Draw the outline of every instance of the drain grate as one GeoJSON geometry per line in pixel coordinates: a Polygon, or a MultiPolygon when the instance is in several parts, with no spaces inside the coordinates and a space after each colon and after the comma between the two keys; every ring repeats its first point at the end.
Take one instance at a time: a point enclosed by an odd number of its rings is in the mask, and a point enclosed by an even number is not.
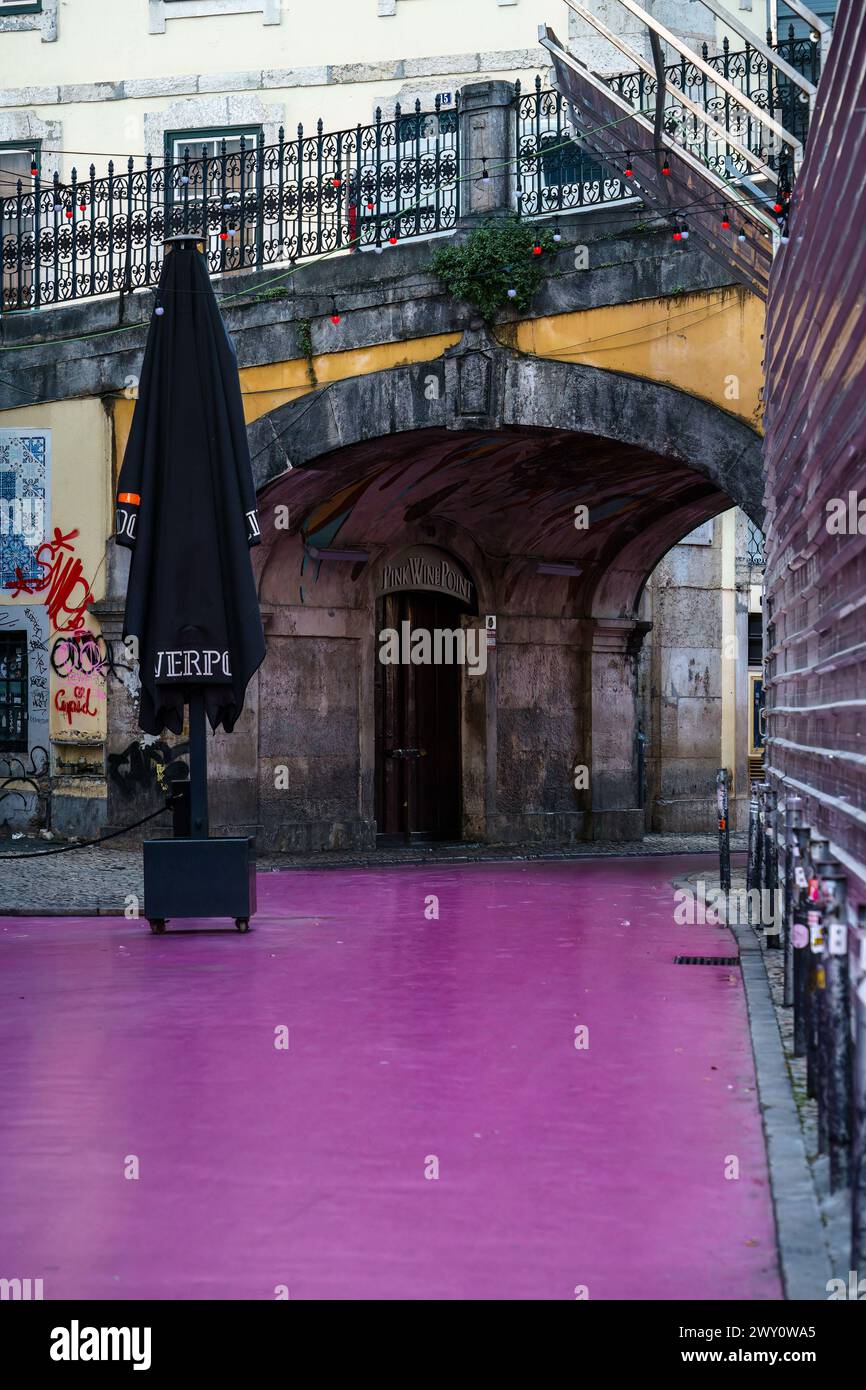
{"type": "Polygon", "coordinates": [[[739,966],[741,959],[737,956],[726,957],[722,956],[691,956],[677,955],[674,963],[681,965],[711,965],[727,967],[739,966]]]}

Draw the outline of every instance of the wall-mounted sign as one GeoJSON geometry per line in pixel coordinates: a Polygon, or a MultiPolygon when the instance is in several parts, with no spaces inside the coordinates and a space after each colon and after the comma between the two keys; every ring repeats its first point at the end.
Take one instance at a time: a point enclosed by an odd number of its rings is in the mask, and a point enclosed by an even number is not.
{"type": "Polygon", "coordinates": [[[382,569],[379,586],[379,594],[408,590],[419,590],[443,592],[469,606],[474,604],[474,585],[455,560],[433,547],[420,545],[407,548],[385,564],[382,569]]]}

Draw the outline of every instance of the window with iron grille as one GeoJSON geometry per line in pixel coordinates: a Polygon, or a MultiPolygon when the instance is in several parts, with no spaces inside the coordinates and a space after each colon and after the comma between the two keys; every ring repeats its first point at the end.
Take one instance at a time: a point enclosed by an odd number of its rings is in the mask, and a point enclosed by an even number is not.
{"type": "MultiPolygon", "coordinates": [[[[0,143],[0,238],[4,247],[32,236],[35,223],[29,196],[33,184],[31,170],[35,160],[38,168],[41,154],[41,142],[25,145],[17,143],[0,143]],[[21,198],[18,189],[19,181],[21,185],[21,198]]],[[[8,259],[4,256],[2,275],[3,308],[15,308],[28,293],[33,283],[33,266],[19,266],[16,258],[8,259]]],[[[6,8],[0,0],[0,15],[6,12],[6,8]]]]}
{"type": "Polygon", "coordinates": [[[28,747],[27,726],[27,637],[25,631],[0,632],[0,751],[26,751],[28,747]]]}
{"type": "Polygon", "coordinates": [[[238,268],[256,263],[255,247],[261,233],[260,194],[263,130],[261,126],[165,132],[167,227],[169,233],[206,233],[206,249],[212,263],[218,258],[221,268],[238,268]]]}

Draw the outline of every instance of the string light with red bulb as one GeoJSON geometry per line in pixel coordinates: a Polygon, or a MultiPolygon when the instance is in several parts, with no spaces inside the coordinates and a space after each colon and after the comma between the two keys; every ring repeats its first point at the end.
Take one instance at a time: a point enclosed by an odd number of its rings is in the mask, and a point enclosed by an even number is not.
{"type": "Polygon", "coordinates": [[[35,154],[31,159],[31,168],[30,166],[31,177],[35,178],[38,177],[38,166],[35,154]]]}
{"type": "Polygon", "coordinates": [[[332,296],[332,303],[331,322],[336,326],[340,324],[341,320],[341,316],[337,308],[335,296],[332,296]]]}
{"type": "Polygon", "coordinates": [[[666,177],[670,176],[671,171],[668,157],[666,155],[661,171],[662,175],[666,177]]]}
{"type": "Polygon", "coordinates": [[[624,177],[630,180],[633,176],[633,170],[630,153],[628,151],[626,159],[626,164],[624,170],[624,177]]]}

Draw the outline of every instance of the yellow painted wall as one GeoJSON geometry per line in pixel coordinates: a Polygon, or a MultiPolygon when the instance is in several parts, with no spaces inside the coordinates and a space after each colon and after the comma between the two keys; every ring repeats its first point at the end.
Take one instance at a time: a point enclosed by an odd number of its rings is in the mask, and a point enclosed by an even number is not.
{"type": "MultiPolygon", "coordinates": [[[[63,554],[81,561],[81,571],[96,601],[105,596],[105,539],[111,532],[110,422],[100,399],[83,399],[18,408],[0,413],[0,423],[5,427],[21,426],[51,430],[50,511],[45,529],[48,538],[59,528],[72,548],[63,554]]],[[[104,740],[106,729],[105,683],[102,674],[62,677],[50,669],[49,728],[52,743],[94,743],[104,740]]],[[[20,595],[9,589],[0,592],[0,604],[46,605],[47,592],[20,595]]],[[[98,623],[88,614],[84,622],[88,631],[99,632],[98,623]]],[[[55,626],[49,629],[49,648],[58,640],[55,626]]],[[[77,585],[69,599],[73,605],[83,591],[77,585]]],[[[63,614],[56,619],[62,628],[63,614]]]]}
{"type": "MultiPolygon", "coordinates": [[[[579,362],[663,382],[707,400],[758,428],[760,421],[761,360],[764,305],[743,289],[731,288],[544,317],[497,329],[500,338],[519,351],[555,360],[579,362]]],[[[444,334],[314,356],[313,364],[318,386],[407,364],[434,360],[459,341],[462,334],[444,334]]],[[[287,402],[312,392],[306,359],[298,358],[240,370],[246,420],[249,424],[287,402]]],[[[131,424],[134,399],[120,398],[113,402],[116,447],[115,478],[131,424]]]]}
{"type": "Polygon", "coordinates": [[[523,352],[632,374],[667,383],[703,398],[757,426],[759,422],[762,344],[765,310],[762,302],[742,288],[730,288],[580,311],[521,323],[514,334],[514,345],[523,352]]]}

